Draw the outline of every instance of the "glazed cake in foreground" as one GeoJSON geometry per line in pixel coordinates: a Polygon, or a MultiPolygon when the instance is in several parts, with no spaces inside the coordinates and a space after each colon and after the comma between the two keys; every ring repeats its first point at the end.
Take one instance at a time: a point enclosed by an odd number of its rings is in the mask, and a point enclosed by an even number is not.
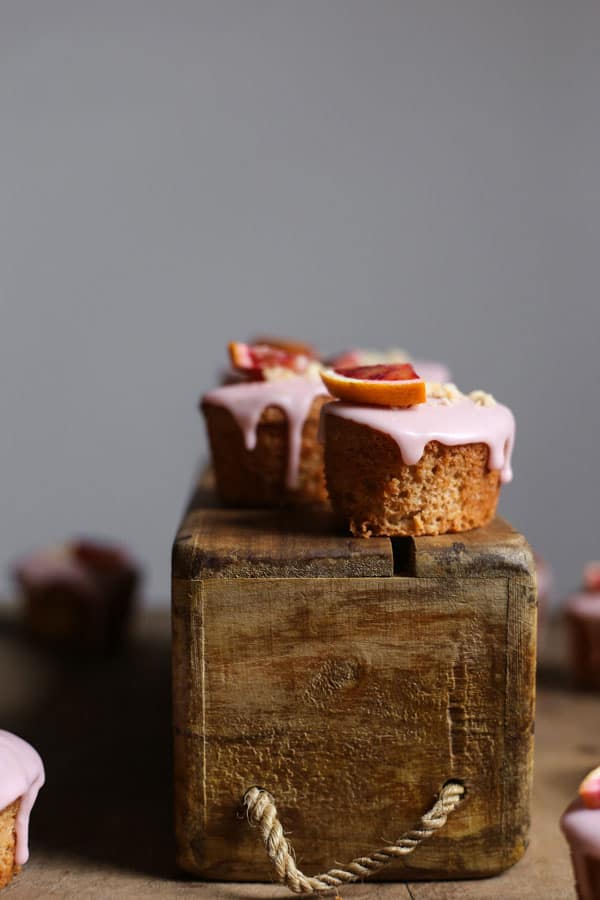
{"type": "MultiPolygon", "coordinates": [[[[201,406],[206,422],[219,495],[226,505],[245,507],[272,507],[326,502],[328,498],[324,474],[323,448],[317,437],[321,407],[330,397],[320,378],[324,364],[314,348],[308,344],[287,338],[259,336],[250,344],[232,342],[229,346],[231,369],[223,376],[221,386],[203,395],[201,406]]],[[[396,365],[412,368],[404,351],[371,351],[355,349],[338,356],[336,366],[384,363],[393,357],[397,359],[396,365]]],[[[419,362],[431,380],[448,378],[448,370],[441,363],[419,362]]]]}
{"type": "Polygon", "coordinates": [[[561,827],[570,847],[578,900],[598,900],[600,896],[600,767],[587,774],[580,787],[578,798],[570,805],[561,818],[561,827]]]}
{"type": "Polygon", "coordinates": [[[508,408],[496,402],[491,395],[478,391],[465,396],[453,385],[428,385],[426,402],[403,408],[396,408],[337,401],[326,404],[322,411],[321,435],[324,441],[327,488],[333,508],[347,521],[352,534],[367,537],[374,535],[434,535],[468,530],[486,524],[494,517],[501,485],[512,479],[511,458],[515,429],[514,417],[508,408]]]}
{"type": "Polygon", "coordinates": [[[28,843],[29,818],[39,790],[44,782],[44,769],[41,759],[33,747],[17,736],[6,731],[0,730],[0,888],[6,887],[15,873],[27,862],[29,854],[28,843]]]}

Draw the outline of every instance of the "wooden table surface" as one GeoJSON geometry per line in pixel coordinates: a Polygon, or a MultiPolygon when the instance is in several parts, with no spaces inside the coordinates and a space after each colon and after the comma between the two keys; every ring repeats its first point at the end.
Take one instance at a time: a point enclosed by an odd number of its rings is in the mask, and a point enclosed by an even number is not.
{"type": "MultiPolygon", "coordinates": [[[[0,726],[31,740],[46,763],[47,779],[31,819],[31,861],[4,892],[12,900],[47,897],[94,898],[193,897],[218,900],[289,897],[293,895],[279,886],[199,883],[178,875],[173,863],[170,708],[170,630],[167,612],[147,614],[139,618],[132,646],[118,658],[102,662],[63,661],[34,649],[21,638],[14,614],[8,606],[0,609],[0,726]]],[[[567,848],[558,828],[559,815],[575,792],[583,774],[600,762],[600,700],[597,695],[570,692],[556,653],[547,655],[547,662],[540,667],[537,710],[534,802],[531,844],[522,861],[501,876],[483,881],[397,884],[364,883],[342,889],[343,900],[455,900],[528,900],[570,900],[575,897],[567,848]]]]}

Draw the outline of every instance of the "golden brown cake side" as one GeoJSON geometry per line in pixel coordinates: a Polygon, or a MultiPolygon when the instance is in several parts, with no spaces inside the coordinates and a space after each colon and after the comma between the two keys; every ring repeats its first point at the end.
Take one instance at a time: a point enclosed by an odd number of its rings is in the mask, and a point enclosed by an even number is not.
{"type": "Polygon", "coordinates": [[[0,889],[4,888],[11,880],[20,868],[15,862],[16,836],[16,830],[15,823],[20,803],[19,799],[8,806],[0,812],[0,889]]]}
{"type": "Polygon", "coordinates": [[[246,449],[243,433],[232,413],[226,408],[205,400],[201,405],[205,416],[219,495],[227,505],[266,507],[279,506],[286,503],[322,502],[327,499],[323,466],[323,451],[318,439],[319,420],[321,407],[329,398],[321,395],[315,397],[302,429],[300,455],[296,489],[286,488],[289,447],[288,419],[282,409],[271,405],[263,411],[256,429],[256,444],[253,450],[246,449]]]}
{"type": "Polygon", "coordinates": [[[414,465],[405,465],[397,442],[389,435],[343,417],[327,414],[324,418],[325,442],[325,463],[328,493],[334,510],[347,520],[352,534],[368,537],[372,535],[409,536],[463,531],[486,524],[495,514],[500,488],[500,472],[488,469],[489,448],[484,442],[448,447],[436,441],[429,441],[420,460],[414,465]]]}

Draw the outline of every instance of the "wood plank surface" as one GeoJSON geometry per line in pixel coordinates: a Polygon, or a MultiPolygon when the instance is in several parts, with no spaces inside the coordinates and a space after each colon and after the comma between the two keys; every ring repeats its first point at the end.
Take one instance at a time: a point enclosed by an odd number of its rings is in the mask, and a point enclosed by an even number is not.
{"type": "Polygon", "coordinates": [[[274,510],[240,510],[223,507],[216,497],[212,472],[208,469],[202,476],[193,493],[176,538],[173,551],[173,576],[190,580],[205,577],[391,577],[394,573],[419,577],[496,575],[525,574],[532,568],[531,552],[524,538],[503,519],[497,518],[486,527],[464,533],[422,538],[351,538],[327,506],[274,510]]]}
{"type": "Polygon", "coordinates": [[[434,537],[423,537],[409,538],[413,545],[410,557],[410,574],[416,577],[443,576],[457,576],[464,577],[485,575],[526,575],[532,570],[533,564],[531,551],[524,537],[501,517],[496,517],[489,525],[459,534],[447,534],[434,537]]]}
{"type": "MultiPolygon", "coordinates": [[[[187,879],[175,870],[172,828],[170,689],[170,627],[167,613],[146,614],[138,620],[134,642],[128,652],[112,660],[85,665],[62,661],[33,649],[22,639],[13,611],[3,607],[0,618],[0,721],[3,727],[23,735],[38,747],[46,763],[47,781],[32,816],[31,861],[2,895],[13,900],[36,900],[52,896],[68,900],[131,900],[149,897],[213,900],[282,900],[293,895],[277,885],[203,883],[187,879]]],[[[551,663],[541,668],[537,705],[534,790],[531,844],[523,859],[499,877],[473,881],[399,884],[385,883],[352,885],[342,891],[343,900],[545,900],[576,900],[567,848],[558,828],[559,815],[574,795],[582,775],[600,761],[600,704],[598,695],[572,691],[562,669],[562,659],[551,663]]]]}
{"type": "MultiPolygon", "coordinates": [[[[442,837],[418,850],[403,867],[415,878],[488,874],[504,869],[522,855],[529,827],[535,647],[535,603],[532,555],[524,538],[501,519],[470,533],[441,537],[366,540],[341,534],[327,508],[296,510],[242,510],[222,508],[216,500],[209,471],[195,493],[174,546],[173,611],[173,660],[177,836],[180,865],[193,874],[211,878],[263,880],[269,873],[256,845],[238,834],[234,814],[241,794],[254,783],[273,789],[297,839],[296,851],[310,869],[325,870],[333,859],[352,859],[377,844],[383,832],[406,830],[428,806],[445,780],[453,776],[466,782],[468,799],[442,837]],[[347,819],[360,814],[360,833],[348,834],[347,819]],[[402,807],[403,819],[396,823],[393,811],[402,807]]],[[[396,878],[394,865],[381,876],[396,878]]]]}
{"type": "Polygon", "coordinates": [[[232,509],[221,506],[216,498],[212,474],[209,469],[202,478],[193,495],[176,538],[173,550],[173,576],[191,580],[203,577],[387,577],[394,573],[393,549],[388,538],[356,541],[346,534],[327,506],[312,506],[302,509],[232,509]]]}

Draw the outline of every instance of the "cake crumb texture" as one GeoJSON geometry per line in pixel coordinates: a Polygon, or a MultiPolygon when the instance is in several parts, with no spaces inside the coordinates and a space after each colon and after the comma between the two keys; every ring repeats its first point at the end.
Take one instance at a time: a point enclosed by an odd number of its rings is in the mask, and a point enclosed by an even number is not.
{"type": "Polygon", "coordinates": [[[216,478],[218,492],[223,502],[229,505],[244,507],[275,507],[291,503],[304,503],[323,502],[327,500],[323,463],[323,449],[318,439],[318,430],[321,406],[331,398],[319,395],[314,400],[309,414],[303,426],[297,489],[291,490],[285,487],[288,458],[288,422],[285,413],[274,405],[265,409],[258,423],[255,449],[246,450],[242,432],[232,414],[224,407],[204,401],[202,407],[206,420],[216,478]]]}
{"type": "Polygon", "coordinates": [[[405,465],[396,441],[387,434],[339,416],[329,415],[325,417],[326,440],[325,447],[325,467],[328,492],[334,510],[345,518],[353,535],[367,537],[376,535],[397,536],[437,535],[449,532],[460,532],[484,525],[492,519],[495,513],[500,489],[500,472],[488,470],[489,447],[484,443],[466,444],[453,447],[434,441],[428,443],[421,459],[416,465],[405,465]]]}
{"type": "Polygon", "coordinates": [[[11,880],[20,868],[15,862],[16,834],[15,823],[20,801],[18,800],[0,812],[0,889],[4,888],[11,880]]]}

